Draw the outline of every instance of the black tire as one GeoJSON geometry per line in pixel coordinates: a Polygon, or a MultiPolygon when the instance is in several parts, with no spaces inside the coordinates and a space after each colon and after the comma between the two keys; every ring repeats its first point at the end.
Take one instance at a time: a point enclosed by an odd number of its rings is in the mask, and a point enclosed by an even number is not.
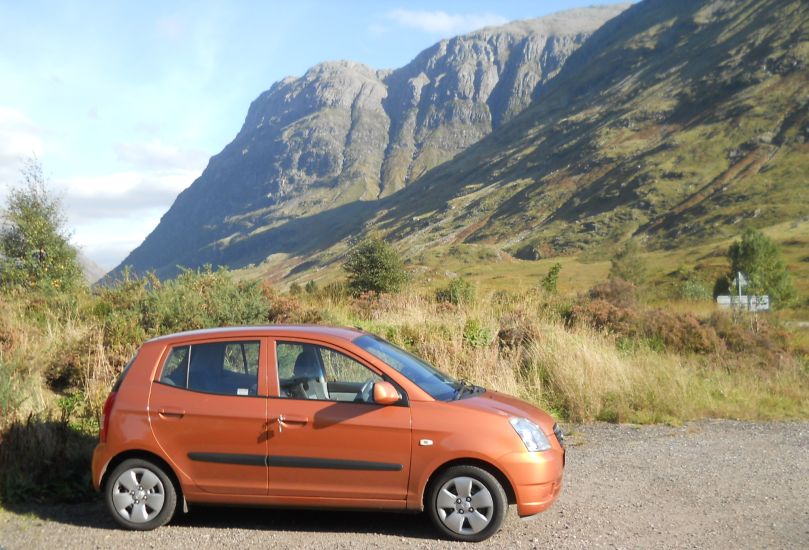
{"type": "Polygon", "coordinates": [[[489,472],[479,467],[468,465],[452,466],[439,474],[430,484],[427,490],[425,506],[428,515],[435,526],[444,536],[453,540],[472,542],[478,542],[486,539],[498,532],[502,525],[508,506],[506,493],[499,481],[489,472]],[[461,480],[460,485],[469,485],[469,490],[454,485],[456,480],[461,480]],[[480,505],[476,511],[472,506],[476,501],[480,505]],[[448,505],[447,498],[452,497],[452,506],[448,505]],[[449,524],[456,524],[456,529],[450,528],[449,524]],[[485,525],[481,516],[486,519],[485,525]],[[476,531],[481,525],[485,526],[476,531]],[[476,518],[473,523],[472,517],[476,518]]]}
{"type": "Polygon", "coordinates": [[[114,520],[121,526],[129,530],[148,531],[164,525],[171,520],[177,507],[177,490],[171,478],[162,467],[144,459],[127,459],[115,468],[107,478],[104,488],[104,500],[114,520]]]}

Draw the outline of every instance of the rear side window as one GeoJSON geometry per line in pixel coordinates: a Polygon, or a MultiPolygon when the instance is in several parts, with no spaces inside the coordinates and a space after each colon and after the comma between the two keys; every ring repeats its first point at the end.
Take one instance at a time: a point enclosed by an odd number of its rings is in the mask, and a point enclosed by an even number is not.
{"type": "Polygon", "coordinates": [[[257,394],[258,365],[260,341],[229,341],[179,346],[173,347],[163,366],[160,381],[165,384],[192,390],[218,394],[248,396],[257,394]]]}

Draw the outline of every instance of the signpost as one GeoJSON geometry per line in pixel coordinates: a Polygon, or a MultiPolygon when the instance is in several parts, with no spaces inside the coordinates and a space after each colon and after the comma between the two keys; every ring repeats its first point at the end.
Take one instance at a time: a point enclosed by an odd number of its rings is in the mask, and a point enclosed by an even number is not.
{"type": "Polygon", "coordinates": [[[768,295],[747,295],[743,293],[750,284],[742,272],[737,272],[736,279],[737,289],[738,295],[721,295],[716,298],[718,306],[722,309],[740,309],[753,312],[766,311],[770,311],[770,301],[768,295]]]}

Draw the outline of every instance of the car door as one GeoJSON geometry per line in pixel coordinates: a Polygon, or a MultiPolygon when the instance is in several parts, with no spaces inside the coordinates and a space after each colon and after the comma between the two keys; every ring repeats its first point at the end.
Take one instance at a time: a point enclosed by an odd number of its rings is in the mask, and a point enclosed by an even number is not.
{"type": "Polygon", "coordinates": [[[346,499],[372,499],[404,502],[410,469],[411,435],[410,409],[405,400],[396,405],[382,406],[372,402],[371,384],[384,378],[348,351],[311,340],[279,339],[270,348],[269,386],[277,388],[277,397],[268,401],[269,434],[268,445],[269,495],[346,499]],[[360,394],[364,387],[365,402],[360,394]]]}
{"type": "Polygon", "coordinates": [[[266,338],[244,338],[177,344],[166,350],[162,367],[158,372],[150,394],[149,414],[154,436],[170,460],[204,491],[221,494],[246,495],[267,495],[267,472],[265,462],[267,452],[266,429],[267,416],[266,353],[266,338]]]}

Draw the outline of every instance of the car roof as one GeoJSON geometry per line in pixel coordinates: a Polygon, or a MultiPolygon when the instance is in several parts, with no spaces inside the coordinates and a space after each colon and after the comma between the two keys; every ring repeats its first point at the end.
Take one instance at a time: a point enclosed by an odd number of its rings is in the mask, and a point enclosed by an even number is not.
{"type": "Polygon", "coordinates": [[[366,333],[362,330],[353,328],[315,325],[259,325],[255,326],[234,326],[204,329],[180,332],[161,336],[150,339],[147,343],[170,343],[176,341],[207,339],[222,337],[251,337],[274,336],[324,337],[340,339],[350,341],[366,333]]]}

